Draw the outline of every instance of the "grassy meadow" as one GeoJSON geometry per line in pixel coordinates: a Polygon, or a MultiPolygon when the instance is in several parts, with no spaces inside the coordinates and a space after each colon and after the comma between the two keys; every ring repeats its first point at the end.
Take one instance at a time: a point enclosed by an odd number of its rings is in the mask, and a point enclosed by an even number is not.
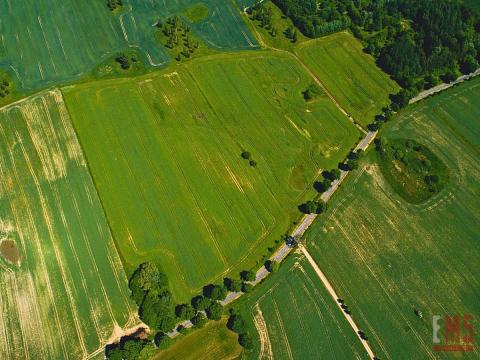
{"type": "Polygon", "coordinates": [[[365,126],[372,122],[375,115],[379,114],[382,108],[390,103],[389,94],[396,93],[399,89],[398,85],[376,66],[373,58],[362,51],[362,44],[347,32],[341,32],[299,44],[295,50],[297,54],[322,82],[333,96],[360,125],[365,126]]]}
{"type": "Polygon", "coordinates": [[[127,280],[82,153],[60,92],[54,90],[42,93],[0,110],[0,236],[2,254],[0,261],[0,352],[2,359],[83,359],[103,353],[103,347],[116,328],[136,325],[134,310],[128,296],[127,280]]]}
{"type": "Polygon", "coordinates": [[[253,359],[317,359],[329,358],[346,359],[364,359],[368,357],[361,343],[343,316],[335,303],[306,259],[302,256],[295,254],[288,258],[278,271],[271,276],[250,295],[241,300],[239,304],[234,304],[247,320],[249,331],[253,338],[255,347],[252,352],[244,356],[253,359]]]}
{"type": "Polygon", "coordinates": [[[159,352],[152,360],[196,360],[200,359],[204,360],[235,359],[241,355],[242,348],[238,343],[236,334],[229,330],[226,326],[227,319],[225,318],[219,321],[210,321],[202,328],[186,334],[177,339],[174,344],[167,349],[159,352]]]}
{"type": "MultiPolygon", "coordinates": [[[[480,250],[478,242],[480,165],[478,161],[480,153],[480,80],[476,79],[456,87],[410,107],[394,118],[381,132],[382,137],[390,139],[412,139],[427,147],[447,165],[450,177],[443,190],[427,201],[416,205],[408,203],[394,191],[383,177],[374,151],[370,152],[361,167],[348,178],[339,196],[333,200],[330,209],[309,232],[307,239],[309,250],[341,296],[351,305],[352,315],[369,337],[371,345],[381,359],[395,359],[399,354],[408,359],[434,359],[452,358],[453,354],[432,352],[432,315],[458,315],[471,314],[476,320],[480,315],[480,282],[478,276],[480,269],[480,250]]],[[[475,347],[473,353],[465,353],[462,358],[479,358],[479,348],[475,347]]]]}
{"type": "MultiPolygon", "coordinates": [[[[22,92],[41,89],[53,84],[69,82],[84,77],[97,65],[128,49],[135,49],[139,51],[146,66],[152,68],[167,64],[170,60],[163,44],[159,43],[155,37],[154,26],[158,20],[164,20],[169,16],[178,15],[189,21],[183,13],[199,3],[195,0],[164,1],[160,0],[145,1],[125,0],[122,8],[113,12],[107,7],[107,1],[42,0],[38,1],[28,1],[0,1],[0,48],[0,69],[8,72],[18,91],[22,92]]],[[[195,18],[191,24],[193,32],[201,38],[213,48],[218,50],[249,49],[257,46],[254,38],[243,21],[234,4],[224,0],[206,0],[202,2],[208,11],[207,17],[195,18]]]]}
{"type": "Polygon", "coordinates": [[[358,131],[324,95],[306,103],[301,93],[312,81],[299,66],[287,56],[268,52],[214,56],[191,61],[168,72],[131,80],[126,79],[85,84],[64,89],[67,105],[84,149],[125,266],[130,271],[144,260],[153,260],[168,274],[173,291],[178,300],[186,300],[208,282],[220,280],[224,274],[252,266],[287,229],[298,215],[297,205],[313,193],[312,184],[323,169],[336,166],[359,137],[358,131]],[[255,167],[240,156],[243,151],[250,152],[255,167]]]}

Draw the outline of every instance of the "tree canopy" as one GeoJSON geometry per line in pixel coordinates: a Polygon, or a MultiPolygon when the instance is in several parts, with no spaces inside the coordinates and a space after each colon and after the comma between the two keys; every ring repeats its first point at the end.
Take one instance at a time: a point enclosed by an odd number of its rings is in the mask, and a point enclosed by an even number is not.
{"type": "Polygon", "coordinates": [[[175,323],[175,318],[173,310],[172,296],[168,288],[168,280],[165,274],[160,272],[154,263],[148,262],[139,265],[130,278],[129,285],[132,297],[139,307],[139,316],[145,323],[155,329],[163,331],[167,331],[171,330],[175,323]]]}
{"type": "Polygon", "coordinates": [[[371,0],[354,1],[350,0],[272,0],[293,22],[303,34],[309,37],[318,37],[343,29],[350,28],[355,36],[364,42],[366,52],[374,56],[382,69],[391,75],[403,87],[409,90],[409,96],[412,97],[417,92],[434,85],[431,80],[448,73],[458,76],[458,72],[471,73],[479,67],[480,57],[480,15],[464,5],[462,1],[450,0],[391,0],[387,1],[371,0]]]}

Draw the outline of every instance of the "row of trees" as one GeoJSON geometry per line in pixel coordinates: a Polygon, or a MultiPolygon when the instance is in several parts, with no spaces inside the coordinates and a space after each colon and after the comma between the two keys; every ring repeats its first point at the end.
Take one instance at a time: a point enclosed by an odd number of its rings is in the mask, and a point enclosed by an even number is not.
{"type": "MultiPolygon", "coordinates": [[[[358,168],[358,163],[361,154],[361,150],[355,151],[352,150],[347,156],[346,160],[338,164],[338,168],[329,170],[322,171],[322,175],[323,179],[320,181],[316,181],[313,186],[320,194],[326,192],[331,186],[334,181],[340,179],[341,175],[341,170],[346,171],[350,171],[354,170],[358,168]]],[[[298,206],[300,211],[306,214],[319,214],[323,213],[326,209],[326,203],[320,200],[310,200],[298,206]]]]}
{"type": "MultiPolygon", "coordinates": [[[[164,349],[171,345],[175,341],[167,335],[179,321],[190,320],[194,328],[202,328],[208,320],[220,320],[224,313],[224,308],[220,302],[226,298],[228,292],[240,292],[249,293],[253,287],[251,283],[256,277],[254,271],[241,271],[239,279],[224,278],[223,284],[210,284],[203,287],[202,294],[193,297],[190,302],[174,305],[171,294],[168,288],[168,280],[165,274],[161,273],[153,262],[147,262],[139,265],[130,278],[129,283],[132,298],[139,307],[139,315],[142,321],[150,327],[156,334],[153,342],[148,340],[135,337],[123,337],[118,344],[107,345],[105,354],[108,359],[147,360],[152,356],[157,348],[164,349]]],[[[252,345],[250,336],[235,325],[228,326],[233,330],[239,332],[238,341],[243,347],[250,349],[252,345]]],[[[278,262],[266,261],[265,265],[268,271],[273,272],[278,268],[278,262]]],[[[189,330],[181,325],[175,329],[182,334],[186,334],[189,330]]],[[[237,324],[237,320],[232,319],[229,324],[237,324]]]]}

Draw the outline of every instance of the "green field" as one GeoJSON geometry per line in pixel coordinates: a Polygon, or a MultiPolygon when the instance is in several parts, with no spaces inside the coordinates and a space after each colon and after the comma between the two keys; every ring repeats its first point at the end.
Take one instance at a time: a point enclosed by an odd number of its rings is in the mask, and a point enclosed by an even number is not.
{"type": "MultiPolygon", "coordinates": [[[[144,1],[134,0],[124,0],[123,10],[112,13],[106,5],[106,1],[43,0],[35,1],[13,1],[5,0],[0,2],[0,69],[7,71],[16,84],[18,91],[37,90],[52,84],[62,83],[80,78],[85,75],[98,64],[128,48],[138,49],[142,55],[144,63],[152,67],[160,66],[167,63],[169,59],[164,47],[155,39],[153,25],[160,19],[164,19],[174,14],[181,15],[184,10],[199,2],[194,0],[165,1],[161,0],[144,1]]],[[[208,17],[192,24],[193,31],[214,49],[244,49],[257,47],[255,41],[234,5],[228,1],[218,0],[206,0],[202,2],[209,9],[208,17]]]]}
{"type": "MultiPolygon", "coordinates": [[[[422,204],[409,204],[394,192],[381,174],[376,161],[376,154],[371,152],[359,170],[351,175],[328,211],[308,234],[307,240],[310,251],[338,292],[351,306],[353,316],[370,338],[370,343],[381,359],[396,359],[399,354],[408,359],[449,358],[453,354],[432,352],[432,315],[458,315],[471,314],[476,320],[480,315],[480,279],[480,253],[478,231],[480,215],[480,166],[478,161],[480,153],[480,80],[476,79],[410,107],[392,120],[381,133],[382,137],[412,139],[426,146],[447,165],[450,173],[450,181],[441,192],[422,204]],[[422,319],[415,314],[415,310],[422,312],[422,319]]],[[[474,352],[465,354],[464,358],[479,358],[480,350],[476,346],[474,352]]]]}
{"type": "Polygon", "coordinates": [[[187,299],[209,281],[219,280],[226,272],[243,270],[242,266],[251,266],[286,231],[298,214],[297,205],[313,194],[312,183],[322,169],[336,166],[358,138],[358,131],[336,108],[325,95],[306,104],[301,93],[311,81],[298,65],[287,56],[266,52],[250,53],[201,58],[177,67],[175,71],[136,79],[100,82],[70,87],[64,90],[68,107],[71,113],[126,268],[131,271],[140,261],[153,260],[169,275],[172,289],[178,300],[187,299]],[[258,165],[253,167],[239,155],[247,150],[258,165]]]}
{"type": "Polygon", "coordinates": [[[117,327],[133,326],[137,321],[133,307],[128,298],[127,280],[78,142],[60,92],[54,89],[0,110],[0,175],[2,179],[0,186],[0,244],[9,243],[16,251],[0,257],[0,351],[2,359],[83,359],[103,352],[103,347],[117,327]]]}
{"type": "Polygon", "coordinates": [[[163,351],[160,351],[154,360],[197,360],[199,359],[206,360],[236,359],[242,351],[242,349],[237,340],[237,335],[231,331],[226,327],[226,318],[220,321],[210,321],[202,329],[196,330],[176,340],[174,345],[163,351]]]}
{"type": "Polygon", "coordinates": [[[363,52],[361,43],[350,34],[345,32],[342,32],[299,44],[295,51],[298,55],[314,72],[334,97],[360,125],[365,126],[372,122],[375,115],[379,114],[382,108],[390,103],[389,94],[398,92],[399,86],[377,67],[372,57],[363,52]]]}
{"type": "Polygon", "coordinates": [[[324,287],[309,263],[303,256],[294,255],[286,260],[278,272],[271,276],[250,295],[241,301],[239,305],[235,305],[248,321],[249,333],[253,336],[255,348],[247,357],[253,359],[322,359],[326,358],[347,359],[364,359],[369,358],[359,340],[324,287]]]}

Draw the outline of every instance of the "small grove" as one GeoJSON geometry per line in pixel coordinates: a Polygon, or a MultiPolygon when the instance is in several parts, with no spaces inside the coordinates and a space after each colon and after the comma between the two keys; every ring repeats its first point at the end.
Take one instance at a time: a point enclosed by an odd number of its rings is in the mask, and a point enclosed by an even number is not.
{"type": "Polygon", "coordinates": [[[425,146],[411,139],[397,139],[391,140],[380,138],[375,140],[375,146],[382,172],[387,180],[402,198],[411,203],[419,203],[428,199],[440,191],[448,180],[448,172],[447,168],[443,162],[425,146]]]}
{"type": "MultiPolygon", "coordinates": [[[[168,335],[173,329],[183,335],[195,329],[202,328],[208,320],[217,321],[221,319],[225,311],[220,301],[225,299],[229,292],[238,292],[249,293],[254,286],[249,283],[255,280],[255,273],[245,270],[240,273],[240,279],[225,278],[222,284],[211,284],[204,286],[202,293],[192,298],[190,303],[174,304],[171,293],[168,288],[168,280],[165,274],[159,271],[154,263],[148,262],[139,265],[129,280],[129,287],[131,291],[131,297],[138,307],[138,313],[141,320],[151,328],[151,334],[145,338],[133,336],[122,337],[118,343],[107,345],[105,352],[107,359],[147,360],[159,350],[169,347],[176,340],[168,335]],[[177,323],[190,320],[192,327],[186,327],[177,323]]],[[[226,327],[238,334],[238,343],[247,350],[252,349],[252,342],[250,334],[245,331],[242,318],[232,310],[226,327]]],[[[278,262],[266,261],[265,266],[268,271],[273,272],[278,268],[278,262]]]]}

